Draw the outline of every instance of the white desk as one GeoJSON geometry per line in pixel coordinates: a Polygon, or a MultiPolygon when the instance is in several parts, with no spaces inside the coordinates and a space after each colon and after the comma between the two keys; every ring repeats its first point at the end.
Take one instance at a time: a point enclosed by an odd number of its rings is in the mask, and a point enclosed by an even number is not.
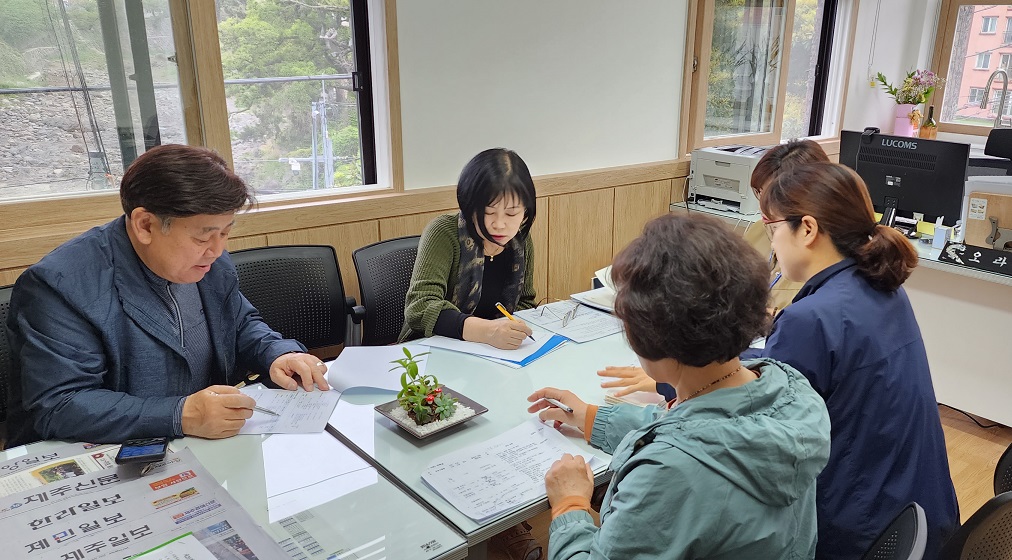
{"type": "MultiPolygon", "coordinates": [[[[630,365],[638,362],[625,341],[623,332],[580,345],[570,343],[524,368],[514,369],[472,356],[436,349],[428,357],[427,373],[436,375],[440,382],[487,407],[489,412],[470,421],[424,440],[418,440],[372,410],[372,406],[393,400],[393,393],[348,391],[343,397],[330,424],[341,438],[360,450],[408,491],[416,495],[464,534],[470,546],[476,546],[499,532],[548,509],[547,499],[541,499],[514,513],[478,523],[462,514],[425,484],[420,476],[430,462],[448,453],[490,439],[528,420],[532,415],[525,411],[529,405],[526,398],[535,390],[547,385],[570,390],[591,404],[604,404],[604,391],[595,372],[609,365],[630,365]],[[362,418],[375,418],[371,430],[362,431],[362,418]],[[358,412],[348,405],[360,405],[358,412]]],[[[588,445],[577,432],[566,432],[580,447],[610,461],[609,455],[588,445]]],[[[597,485],[608,480],[610,472],[604,467],[594,474],[597,485]]]]}
{"type": "Polygon", "coordinates": [[[939,251],[919,242],[914,243],[921,257],[919,264],[905,285],[925,342],[936,398],[940,402],[1006,425],[1012,425],[1012,369],[1012,277],[972,269],[937,261],[939,251]]]}
{"type": "MultiPolygon", "coordinates": [[[[332,558],[331,553],[340,553],[342,559],[362,558],[423,559],[455,560],[466,556],[465,539],[386,479],[379,475],[375,483],[314,508],[296,517],[301,527],[314,535],[321,549],[327,552],[322,558],[332,558]]],[[[215,441],[186,438],[174,441],[171,448],[189,447],[205,467],[278,543],[290,537],[291,519],[271,524],[267,523],[266,491],[261,442],[263,438],[275,436],[242,435],[215,441]]],[[[26,446],[31,453],[59,447],[63,442],[40,442],[26,446]]],[[[0,453],[0,462],[24,454],[26,447],[20,447],[0,453]]],[[[321,464],[315,468],[327,468],[321,464]]]]}

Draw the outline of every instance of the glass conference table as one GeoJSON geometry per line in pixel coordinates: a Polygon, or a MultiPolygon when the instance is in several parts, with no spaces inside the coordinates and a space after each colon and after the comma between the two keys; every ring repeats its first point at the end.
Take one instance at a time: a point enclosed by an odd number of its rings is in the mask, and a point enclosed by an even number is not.
{"type": "MultiPolygon", "coordinates": [[[[431,462],[448,453],[489,440],[527,421],[533,416],[526,410],[529,405],[527,397],[535,390],[547,385],[570,390],[588,403],[603,404],[605,393],[595,372],[609,365],[638,365],[638,361],[625,340],[623,332],[581,344],[569,343],[523,368],[515,369],[473,356],[434,348],[428,357],[426,373],[435,375],[440,382],[487,407],[489,411],[483,415],[422,440],[417,439],[374,411],[372,406],[393,400],[392,393],[354,388],[343,395],[328,428],[408,492],[416,496],[435,513],[443,517],[463,534],[472,550],[469,555],[479,557],[484,555],[483,542],[493,535],[550,508],[545,498],[526,504],[519,510],[479,522],[467,517],[423,482],[421,475],[431,462]]],[[[600,485],[611,476],[606,466],[611,456],[586,444],[578,431],[563,431],[582,449],[592,452],[605,461],[595,472],[595,482],[600,485]]]]}
{"type": "MultiPolygon", "coordinates": [[[[269,439],[286,435],[239,435],[224,440],[179,439],[172,442],[170,449],[189,448],[201,463],[271,537],[285,548],[285,541],[296,540],[302,549],[316,551],[310,558],[350,560],[361,558],[408,558],[452,560],[467,556],[466,542],[456,531],[371,467],[357,473],[355,489],[331,490],[334,486],[314,485],[309,490],[324,494],[320,504],[272,523],[268,522],[267,495],[263,445],[269,439]],[[333,491],[336,497],[330,498],[327,491],[333,491]]],[[[62,446],[65,442],[45,441],[0,452],[0,462],[26,455],[42,453],[62,446]]],[[[302,454],[297,445],[285,447],[297,458],[302,454]]],[[[303,469],[326,469],[326,465],[303,464],[303,469]]],[[[304,471],[284,474],[293,477],[306,476],[304,471]]],[[[334,437],[320,433],[332,441],[334,437]]]]}

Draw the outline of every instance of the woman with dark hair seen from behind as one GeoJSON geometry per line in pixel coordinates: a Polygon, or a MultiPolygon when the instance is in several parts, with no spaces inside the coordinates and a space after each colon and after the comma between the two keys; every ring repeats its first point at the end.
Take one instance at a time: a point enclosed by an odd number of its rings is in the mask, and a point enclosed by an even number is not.
{"type": "MultiPolygon", "coordinates": [[[[405,300],[405,319],[399,341],[438,335],[487,344],[504,349],[516,349],[530,333],[530,328],[521,321],[505,320],[495,304],[500,303],[510,312],[534,307],[536,301],[533,283],[533,242],[529,233],[536,216],[536,189],[526,164],[514,151],[496,148],[483,151],[472,158],[461,172],[457,186],[458,214],[438,216],[427,225],[421,237],[409,287],[405,300]]],[[[530,533],[530,526],[524,522],[491,538],[493,546],[507,553],[511,560],[541,560],[542,548],[530,533]]]]}
{"type": "Polygon", "coordinates": [[[792,304],[777,316],[762,354],[787,362],[803,373],[826,401],[832,423],[833,445],[829,463],[818,480],[819,525],[818,559],[859,558],[904,506],[914,500],[925,509],[929,534],[925,558],[935,558],[946,538],[958,527],[958,509],[924,345],[911,305],[902,286],[918,260],[915,250],[899,232],[877,223],[864,181],[848,168],[832,163],[810,163],[780,174],[763,188],[760,203],[767,230],[785,276],[806,283],[792,304]]]}
{"type": "Polygon", "coordinates": [[[768,270],[765,260],[719,220],[698,214],[668,215],[648,223],[643,234],[617,255],[611,272],[618,288],[615,310],[624,325],[627,339],[650,378],[676,386],[679,398],[663,406],[590,406],[571,392],[549,387],[532,393],[530,412],[540,411],[541,419],[582,429],[588,442],[612,454],[612,477],[600,511],[601,527],[596,527],[589,513],[594,477],[582,458],[565,455],[546,473],[546,488],[553,519],[549,531],[549,558],[676,559],[813,558],[816,538],[816,478],[829,457],[829,420],[824,403],[801,373],[773,359],[740,362],[739,354],[769,326],[766,304],[768,270]],[[569,414],[540,399],[555,398],[573,409],[569,414]]]}

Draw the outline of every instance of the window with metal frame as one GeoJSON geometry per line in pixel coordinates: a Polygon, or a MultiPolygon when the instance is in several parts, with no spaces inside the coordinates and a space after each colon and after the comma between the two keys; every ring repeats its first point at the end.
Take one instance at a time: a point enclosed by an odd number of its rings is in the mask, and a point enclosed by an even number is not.
{"type": "Polygon", "coordinates": [[[194,3],[177,0],[80,0],[8,0],[0,18],[0,200],[26,199],[99,190],[115,191],[126,167],[141,153],[162,143],[202,143],[219,151],[258,194],[289,193],[376,183],[377,175],[372,73],[368,29],[368,0],[320,0],[308,3],[279,0],[218,0],[214,3],[194,3]],[[204,45],[219,43],[221,52],[209,52],[204,45]]]}
{"type": "MultiPolygon", "coordinates": [[[[995,93],[1003,88],[1003,75],[998,70],[1010,71],[1012,67],[1012,53],[1006,53],[1012,41],[1012,17],[1008,16],[1012,1],[983,4],[968,0],[942,0],[940,8],[935,46],[930,69],[946,79],[944,87],[935,91],[927,104],[937,106],[938,132],[986,136],[992,127],[997,109],[995,93]],[[992,88],[985,108],[980,107],[984,89],[991,80],[992,88]],[[1006,27],[1003,33],[997,33],[996,24],[1000,17],[1006,19],[1006,27]],[[993,53],[998,60],[997,69],[991,66],[993,53]]],[[[1008,106],[1012,100],[1012,92],[1005,101],[1008,106]]]]}

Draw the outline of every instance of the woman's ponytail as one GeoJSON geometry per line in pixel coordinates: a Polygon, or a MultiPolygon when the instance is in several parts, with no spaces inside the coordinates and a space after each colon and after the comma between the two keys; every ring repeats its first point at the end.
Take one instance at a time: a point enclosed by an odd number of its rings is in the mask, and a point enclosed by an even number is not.
{"type": "Polygon", "coordinates": [[[918,263],[918,257],[916,251],[907,238],[895,229],[878,224],[867,242],[856,248],[853,256],[861,273],[874,288],[883,291],[895,291],[907,280],[918,263]]]}
{"type": "Polygon", "coordinates": [[[853,171],[839,164],[827,163],[809,163],[794,167],[790,172],[780,174],[777,179],[769,182],[763,190],[760,203],[765,215],[785,218],[809,216],[815,218],[821,232],[826,233],[841,255],[855,259],[859,271],[872,287],[882,291],[895,291],[909,277],[918,262],[916,250],[904,236],[894,229],[877,224],[871,200],[863,180],[853,171]]]}

